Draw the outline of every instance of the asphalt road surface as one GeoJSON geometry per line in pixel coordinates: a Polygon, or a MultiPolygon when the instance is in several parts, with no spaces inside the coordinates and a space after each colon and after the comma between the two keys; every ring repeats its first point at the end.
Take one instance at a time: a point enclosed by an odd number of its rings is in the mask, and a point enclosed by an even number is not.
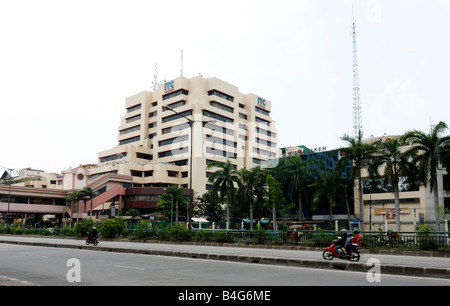
{"type": "Polygon", "coordinates": [[[83,250],[4,244],[0,244],[0,284],[7,284],[49,286],[206,286],[333,286],[337,285],[352,286],[378,286],[382,285],[395,286],[414,286],[419,285],[428,286],[450,286],[450,280],[429,278],[386,275],[380,275],[379,282],[369,282],[366,273],[334,270],[322,270],[232,262],[217,261],[202,259],[118,253],[83,250]]]}

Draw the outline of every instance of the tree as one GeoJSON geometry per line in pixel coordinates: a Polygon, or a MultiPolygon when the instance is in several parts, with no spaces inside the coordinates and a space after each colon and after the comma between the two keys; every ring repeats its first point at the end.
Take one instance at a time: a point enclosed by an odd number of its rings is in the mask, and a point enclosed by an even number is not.
{"type": "Polygon", "coordinates": [[[81,199],[83,197],[88,197],[88,198],[90,202],[90,217],[92,217],[92,209],[93,211],[92,203],[92,199],[99,194],[97,193],[99,192],[95,192],[89,187],[85,187],[80,191],[78,193],[81,199]]]}
{"type": "Polygon", "coordinates": [[[219,196],[214,192],[208,191],[202,195],[197,197],[196,202],[194,214],[204,216],[208,216],[210,221],[219,222],[219,218],[221,218],[223,214],[223,209],[221,205],[219,196]]]}
{"type": "Polygon", "coordinates": [[[174,185],[165,189],[165,194],[160,197],[160,200],[157,205],[159,208],[163,209],[163,214],[167,216],[167,215],[171,215],[171,223],[172,221],[172,208],[175,204],[175,222],[178,222],[179,218],[179,206],[182,205],[183,207],[188,203],[188,199],[183,193],[184,189],[178,185],[174,185]]]}
{"type": "Polygon", "coordinates": [[[396,226],[396,230],[400,232],[400,216],[399,183],[401,178],[407,178],[408,181],[411,176],[412,178],[411,171],[412,165],[410,161],[411,153],[402,149],[404,146],[404,140],[396,138],[395,139],[391,139],[384,142],[380,142],[378,154],[374,156],[369,167],[369,172],[373,180],[374,179],[378,179],[382,176],[385,186],[390,186],[395,198],[396,226]],[[383,174],[378,170],[383,169],[383,174]]]}
{"type": "Polygon", "coordinates": [[[337,200],[346,186],[340,176],[340,172],[335,168],[332,172],[322,171],[318,179],[314,183],[309,185],[314,190],[313,197],[313,203],[318,206],[324,199],[327,204],[329,209],[330,223],[333,219],[333,209],[337,204],[337,200]]]}
{"type": "Polygon", "coordinates": [[[240,182],[239,178],[238,173],[234,168],[231,162],[228,160],[225,164],[218,162],[212,162],[208,164],[207,169],[218,168],[215,172],[212,173],[208,179],[208,182],[213,183],[213,189],[215,192],[219,192],[222,199],[222,201],[226,195],[226,204],[227,214],[226,229],[229,230],[230,220],[230,203],[231,197],[235,191],[235,183],[237,186],[240,182]]]}
{"type": "Polygon", "coordinates": [[[315,167],[313,166],[321,164],[318,160],[309,159],[304,161],[299,154],[295,156],[287,158],[285,165],[287,167],[290,179],[290,188],[291,192],[298,192],[299,216],[299,220],[303,220],[303,192],[311,182],[313,177],[317,173],[315,167]]]}
{"type": "Polygon", "coordinates": [[[281,205],[285,200],[284,196],[283,195],[283,191],[281,187],[281,183],[276,180],[271,174],[267,173],[266,176],[267,192],[268,200],[272,209],[273,229],[274,231],[278,230],[276,221],[277,217],[277,210],[281,213],[281,205]]]}
{"type": "Polygon", "coordinates": [[[77,202],[77,223],[79,219],[79,200],[81,199],[82,195],[78,194],[80,193],[74,190],[68,195],[66,199],[72,203],[71,206],[71,218],[73,215],[73,208],[74,202],[77,202]]]}
{"type": "Polygon", "coordinates": [[[450,136],[443,136],[443,134],[448,128],[447,124],[441,121],[437,125],[433,126],[428,134],[422,131],[416,130],[408,132],[404,135],[405,139],[413,146],[409,151],[416,155],[414,162],[418,164],[419,172],[419,178],[426,187],[429,183],[430,191],[434,193],[435,220],[438,231],[441,231],[440,217],[438,211],[439,207],[438,184],[438,175],[437,171],[440,161],[446,167],[450,166],[450,136]]]}
{"type": "Polygon", "coordinates": [[[253,204],[255,197],[260,204],[263,200],[263,198],[265,191],[264,187],[265,183],[265,177],[264,173],[259,166],[257,166],[249,170],[245,169],[242,169],[237,172],[240,180],[239,188],[237,194],[238,198],[245,202],[249,204],[250,216],[250,230],[254,229],[253,228],[254,213],[253,204]]]}
{"type": "Polygon", "coordinates": [[[338,169],[342,170],[346,167],[349,162],[353,162],[353,166],[350,175],[351,179],[353,182],[357,181],[358,183],[359,203],[360,219],[362,222],[364,220],[363,193],[362,182],[361,175],[362,169],[372,158],[376,151],[376,147],[371,144],[365,143],[361,140],[363,136],[361,131],[359,131],[358,136],[354,138],[345,134],[341,139],[347,142],[348,146],[340,149],[342,157],[337,164],[338,169]]]}

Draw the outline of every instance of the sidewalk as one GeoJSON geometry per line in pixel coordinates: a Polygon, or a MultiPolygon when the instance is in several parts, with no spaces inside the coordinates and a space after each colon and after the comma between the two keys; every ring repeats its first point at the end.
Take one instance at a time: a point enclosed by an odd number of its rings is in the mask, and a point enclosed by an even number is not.
{"type": "Polygon", "coordinates": [[[101,241],[98,246],[87,246],[83,240],[77,239],[66,239],[0,235],[0,243],[46,247],[67,248],[96,251],[101,251],[140,254],[159,256],[172,256],[201,259],[250,263],[257,264],[278,265],[307,268],[324,269],[335,269],[360,272],[367,272],[373,268],[372,264],[367,263],[370,258],[377,258],[380,262],[381,273],[387,274],[450,279],[450,257],[437,257],[443,255],[436,252],[402,252],[394,254],[390,251],[368,252],[362,249],[362,256],[360,262],[351,262],[338,259],[327,261],[322,258],[323,248],[308,248],[296,246],[268,246],[207,243],[178,243],[132,242],[117,240],[101,241]]]}

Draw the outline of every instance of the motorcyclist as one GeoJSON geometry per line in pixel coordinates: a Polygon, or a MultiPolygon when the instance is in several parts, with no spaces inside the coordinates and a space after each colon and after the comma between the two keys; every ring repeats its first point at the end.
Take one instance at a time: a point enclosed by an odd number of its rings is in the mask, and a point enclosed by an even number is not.
{"type": "Polygon", "coordinates": [[[96,227],[93,227],[92,231],[89,233],[89,237],[88,237],[91,241],[96,239],[98,235],[98,233],[96,227]]]}
{"type": "Polygon", "coordinates": [[[334,248],[338,255],[346,255],[344,247],[346,244],[348,236],[348,232],[346,229],[342,229],[344,230],[341,230],[341,236],[335,243],[335,244],[334,248]]]}
{"type": "Polygon", "coordinates": [[[351,237],[350,238],[347,245],[345,245],[345,248],[348,254],[349,254],[358,247],[360,246],[361,242],[361,238],[360,231],[357,229],[356,228],[353,232],[353,236],[351,237]]]}

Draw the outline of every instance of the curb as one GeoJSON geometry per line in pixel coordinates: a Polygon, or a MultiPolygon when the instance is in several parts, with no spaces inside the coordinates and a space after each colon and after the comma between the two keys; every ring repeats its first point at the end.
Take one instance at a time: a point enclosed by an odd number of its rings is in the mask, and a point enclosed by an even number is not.
{"type": "MultiPolygon", "coordinates": [[[[224,261],[250,263],[268,265],[278,265],[305,268],[339,270],[357,272],[369,272],[373,267],[372,265],[356,262],[334,261],[317,260],[289,258],[258,256],[216,254],[189,252],[171,251],[132,249],[111,247],[59,244],[44,242],[30,242],[8,241],[0,240],[0,243],[22,245],[61,248],[78,249],[96,251],[137,254],[159,256],[182,257],[186,258],[201,259],[224,261]]],[[[380,269],[382,274],[422,277],[429,277],[433,278],[450,279],[450,268],[442,268],[396,265],[387,265],[381,264],[380,269]]]]}

